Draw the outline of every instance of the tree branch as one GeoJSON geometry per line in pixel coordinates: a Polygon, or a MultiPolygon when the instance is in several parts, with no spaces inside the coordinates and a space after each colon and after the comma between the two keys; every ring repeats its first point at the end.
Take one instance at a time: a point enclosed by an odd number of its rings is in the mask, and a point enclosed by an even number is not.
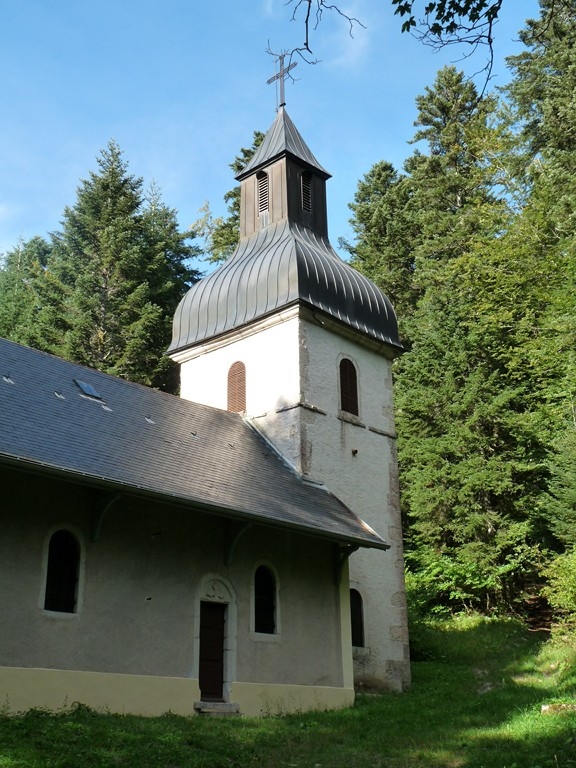
{"type": "Polygon", "coordinates": [[[303,8],[305,39],[302,47],[294,49],[292,53],[298,53],[305,59],[304,53],[313,54],[310,44],[311,31],[317,29],[322,19],[324,11],[332,11],[347,21],[349,26],[349,33],[352,38],[355,25],[365,28],[365,25],[358,19],[348,15],[339,8],[338,5],[328,2],[328,0],[287,0],[287,5],[293,5],[292,21],[297,20],[299,11],[303,8]]]}

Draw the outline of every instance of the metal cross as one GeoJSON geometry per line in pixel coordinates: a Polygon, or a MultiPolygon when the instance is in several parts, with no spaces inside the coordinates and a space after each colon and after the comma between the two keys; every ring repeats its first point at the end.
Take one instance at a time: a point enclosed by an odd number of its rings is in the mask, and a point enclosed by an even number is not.
{"type": "Polygon", "coordinates": [[[267,84],[270,84],[277,80],[280,80],[280,102],[279,106],[281,107],[285,106],[285,97],[284,88],[285,78],[289,71],[297,65],[297,62],[290,63],[288,67],[284,68],[284,62],[285,54],[280,54],[278,59],[280,66],[280,71],[272,77],[267,80],[267,84]]]}

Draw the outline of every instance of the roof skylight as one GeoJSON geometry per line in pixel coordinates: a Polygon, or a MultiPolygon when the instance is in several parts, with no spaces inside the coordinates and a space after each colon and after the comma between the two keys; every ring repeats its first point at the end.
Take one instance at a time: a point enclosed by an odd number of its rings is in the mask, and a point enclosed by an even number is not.
{"type": "Polygon", "coordinates": [[[98,392],[92,385],[88,383],[78,379],[74,379],[74,381],[84,395],[88,397],[100,400],[103,400],[103,397],[98,392]]]}

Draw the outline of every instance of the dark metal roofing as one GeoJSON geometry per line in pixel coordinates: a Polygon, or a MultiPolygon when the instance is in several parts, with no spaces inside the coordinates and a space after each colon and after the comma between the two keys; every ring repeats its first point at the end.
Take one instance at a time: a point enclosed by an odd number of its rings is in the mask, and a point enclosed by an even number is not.
{"type": "Polygon", "coordinates": [[[315,169],[325,180],[331,175],[320,165],[308,147],[284,108],[280,106],[276,119],[250,161],[236,178],[241,180],[285,154],[289,154],[295,157],[311,168],[315,169]]]}
{"type": "Polygon", "coordinates": [[[139,385],[0,339],[0,463],[64,476],[70,480],[148,496],[214,512],[259,523],[292,529],[357,546],[385,548],[384,541],[326,489],[303,481],[239,415],[204,406],[139,385]],[[75,381],[79,380],[95,390],[100,397],[85,395],[75,381]]]}
{"type": "Polygon", "coordinates": [[[301,303],[323,312],[362,333],[397,350],[402,350],[395,313],[387,297],[368,279],[341,259],[332,248],[328,240],[309,229],[283,219],[242,240],[231,258],[211,274],[193,286],[180,302],[174,317],[173,338],[168,352],[175,352],[244,325],[292,304],[301,303]]]}

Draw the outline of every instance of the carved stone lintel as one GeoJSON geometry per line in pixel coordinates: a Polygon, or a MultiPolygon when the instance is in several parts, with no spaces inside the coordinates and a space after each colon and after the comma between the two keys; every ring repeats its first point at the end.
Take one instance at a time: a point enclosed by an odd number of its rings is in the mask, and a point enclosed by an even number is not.
{"type": "Polygon", "coordinates": [[[223,583],[217,579],[213,579],[206,585],[206,589],[204,595],[205,599],[212,602],[228,602],[228,592],[223,583]]]}

